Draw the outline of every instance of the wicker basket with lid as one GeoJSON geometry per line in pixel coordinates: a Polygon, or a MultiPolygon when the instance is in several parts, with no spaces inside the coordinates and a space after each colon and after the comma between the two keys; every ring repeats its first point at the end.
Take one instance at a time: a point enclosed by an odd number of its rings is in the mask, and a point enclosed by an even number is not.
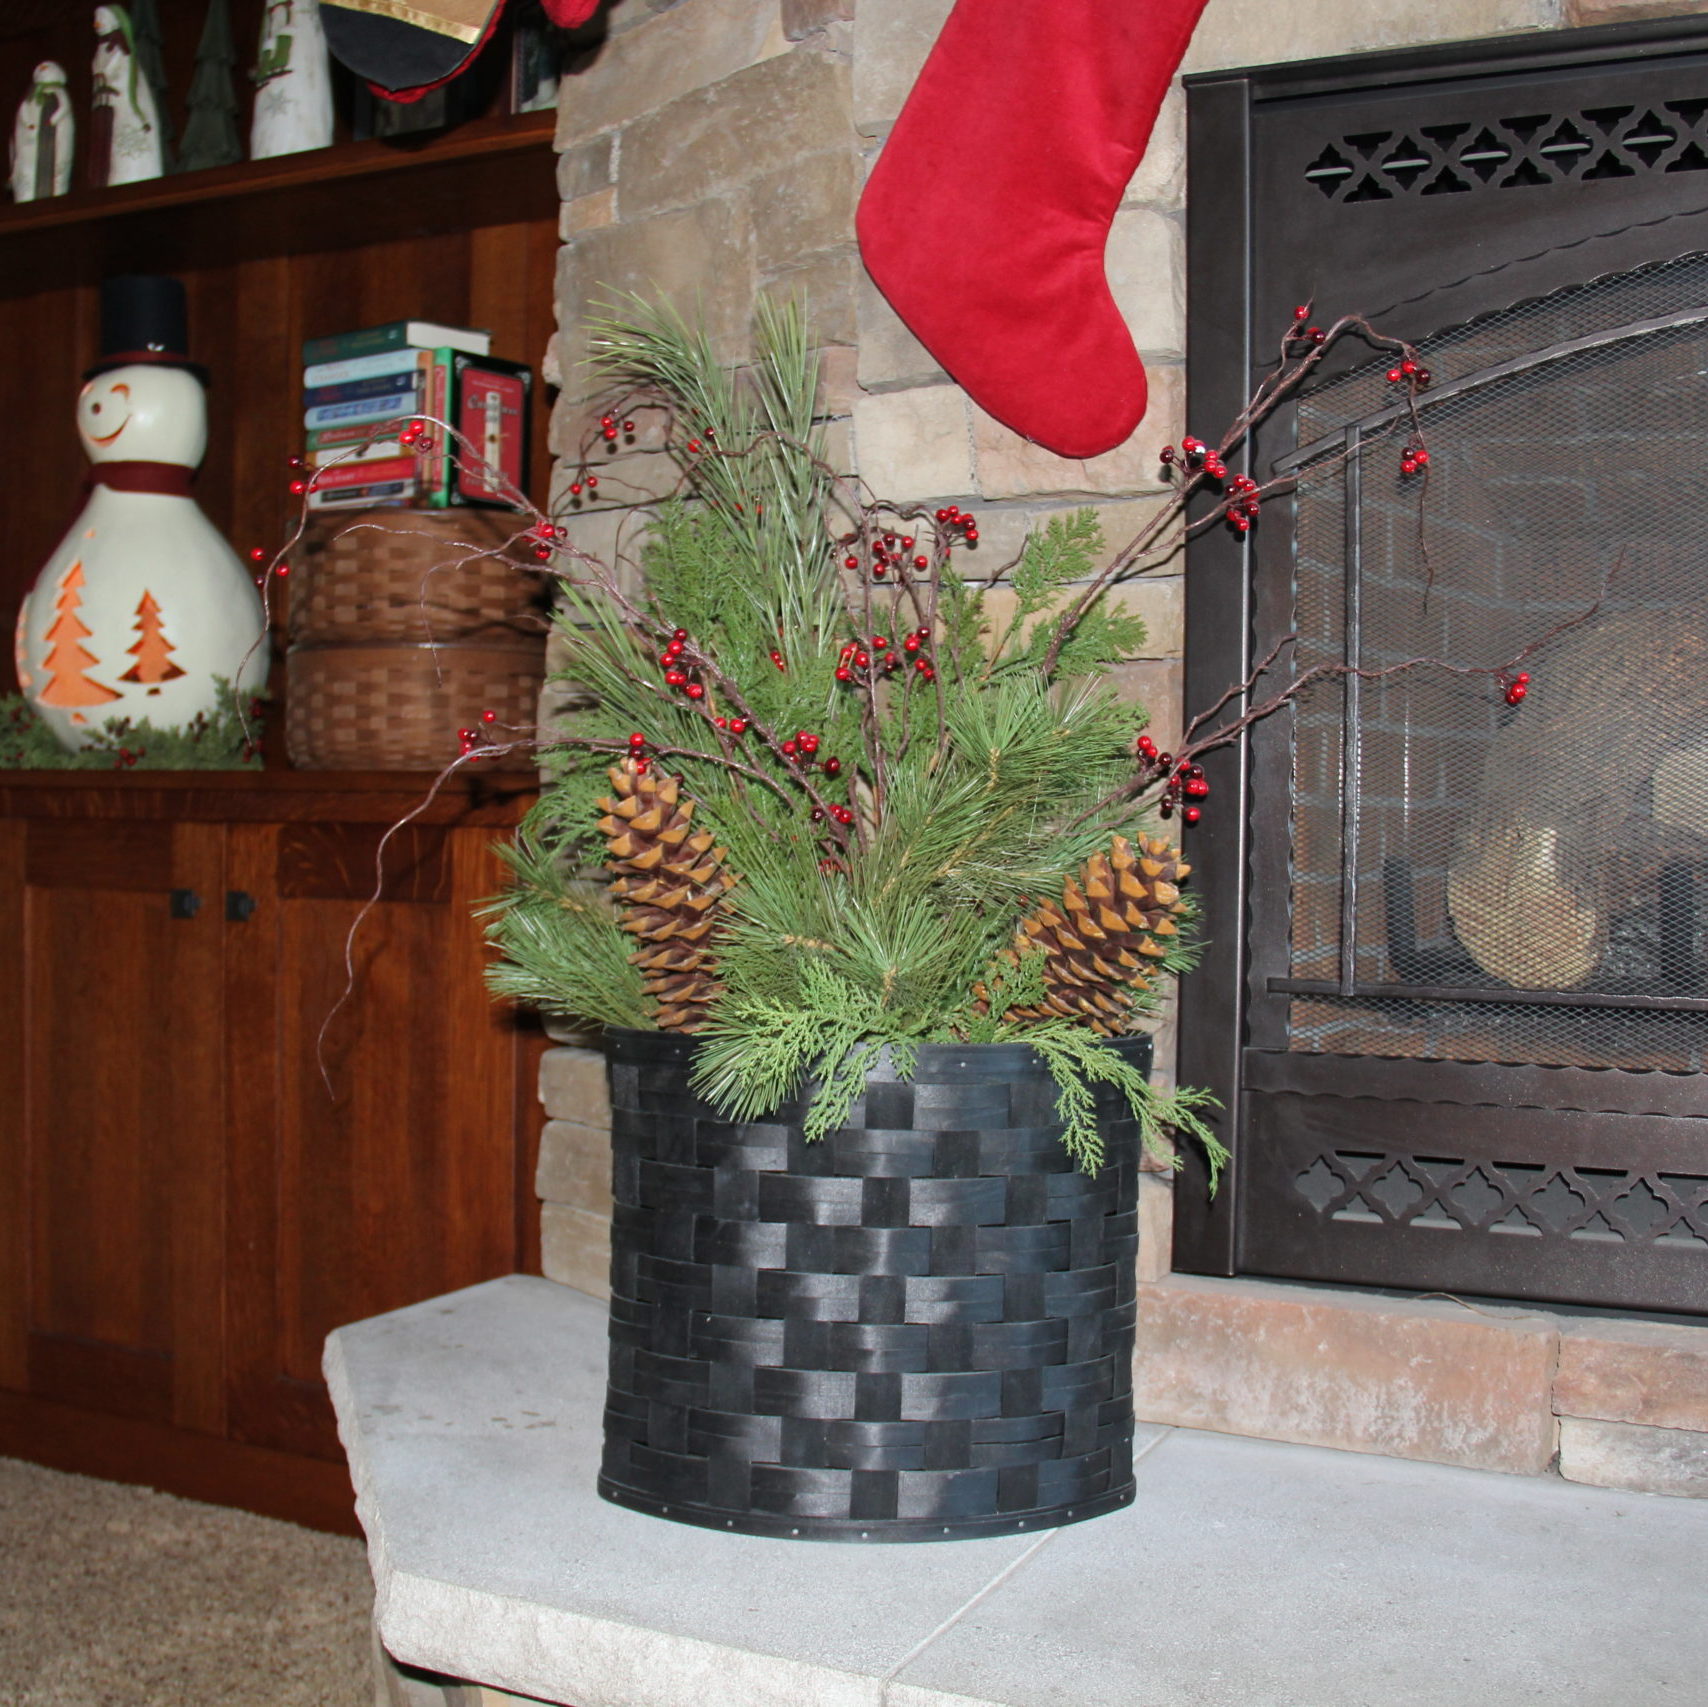
{"type": "MultiPolygon", "coordinates": [[[[312,522],[295,557],[287,658],[287,745],[292,764],[305,769],[439,769],[459,755],[458,728],[479,724],[482,711],[495,711],[494,732],[501,738],[529,733],[537,721],[546,636],[543,589],[530,556],[516,542],[526,532],[522,519],[510,512],[381,510],[352,512],[312,522]]],[[[507,768],[531,769],[532,756],[525,749],[498,763],[507,768]]]]}

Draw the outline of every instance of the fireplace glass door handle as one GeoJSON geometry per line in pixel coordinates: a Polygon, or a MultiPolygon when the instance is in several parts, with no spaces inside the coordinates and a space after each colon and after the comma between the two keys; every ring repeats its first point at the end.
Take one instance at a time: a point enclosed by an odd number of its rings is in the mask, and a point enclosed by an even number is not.
{"type": "Polygon", "coordinates": [[[169,917],[178,920],[194,919],[202,904],[201,897],[191,888],[177,888],[169,891],[169,917]]]}
{"type": "Polygon", "coordinates": [[[226,896],[225,917],[230,922],[244,923],[257,911],[258,903],[257,898],[245,891],[237,890],[229,890],[226,896]]]}

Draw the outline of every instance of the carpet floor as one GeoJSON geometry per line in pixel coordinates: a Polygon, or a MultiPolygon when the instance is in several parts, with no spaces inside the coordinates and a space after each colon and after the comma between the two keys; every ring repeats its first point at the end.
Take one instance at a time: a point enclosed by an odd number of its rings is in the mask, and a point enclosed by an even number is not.
{"type": "Polygon", "coordinates": [[[369,1636],[372,1589],[362,1543],[235,1511],[0,1458],[0,1707],[372,1707],[369,1636]]]}

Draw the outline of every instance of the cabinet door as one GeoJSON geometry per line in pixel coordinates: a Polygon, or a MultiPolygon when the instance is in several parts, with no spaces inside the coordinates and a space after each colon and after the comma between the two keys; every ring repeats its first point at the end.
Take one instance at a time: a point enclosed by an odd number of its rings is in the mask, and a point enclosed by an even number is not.
{"type": "Polygon", "coordinates": [[[7,1085],[0,1117],[0,1247],[0,1382],[16,1391],[102,1413],[217,1433],[224,1425],[220,1269],[223,1258],[224,1140],[222,971],[224,830],[211,824],[44,821],[5,824],[5,976],[15,981],[5,1039],[7,1085]]]}
{"type": "Polygon", "coordinates": [[[472,906],[500,883],[488,846],[494,831],[407,827],[389,839],[378,900],[373,900],[382,828],[358,823],[232,827],[232,883],[258,902],[247,922],[231,926],[230,977],[232,1179],[228,1319],[232,1433],[237,1440],[320,1456],[340,1455],[319,1371],[324,1337],[340,1325],[521,1267],[518,1178],[528,1163],[518,1139],[516,1031],[483,986],[484,949],[472,906]]]}

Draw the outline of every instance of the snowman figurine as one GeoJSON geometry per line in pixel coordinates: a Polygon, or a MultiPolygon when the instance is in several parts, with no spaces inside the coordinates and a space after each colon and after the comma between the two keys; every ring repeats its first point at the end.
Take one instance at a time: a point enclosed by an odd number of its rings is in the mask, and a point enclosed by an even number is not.
{"type": "Polygon", "coordinates": [[[317,0],[266,0],[258,57],[252,76],[257,87],[251,127],[251,158],[260,159],[329,146],[333,140],[334,124],[328,51],[317,0]]]}
{"type": "Polygon", "coordinates": [[[162,131],[153,90],[136,56],[133,26],[126,7],[117,3],[97,5],[93,16],[97,45],[92,67],[91,155],[96,184],[114,186],[158,178],[162,173],[162,131]]]}
{"type": "Polygon", "coordinates": [[[251,575],[191,497],[191,479],[206,447],[207,427],[202,372],[186,359],[184,286],[173,277],[127,276],[102,282],[102,359],[89,371],[77,405],[77,429],[91,464],[89,499],[38,577],[20,612],[16,638],[16,668],[25,696],[64,746],[76,751],[111,717],[146,719],[157,727],[178,727],[219,708],[218,677],[249,693],[262,686],[267,668],[262,607],[251,575]]]}
{"type": "Polygon", "coordinates": [[[54,61],[43,61],[34,68],[31,88],[16,114],[11,145],[11,184],[14,201],[22,203],[66,193],[70,186],[76,127],[64,68],[54,61]]]}

